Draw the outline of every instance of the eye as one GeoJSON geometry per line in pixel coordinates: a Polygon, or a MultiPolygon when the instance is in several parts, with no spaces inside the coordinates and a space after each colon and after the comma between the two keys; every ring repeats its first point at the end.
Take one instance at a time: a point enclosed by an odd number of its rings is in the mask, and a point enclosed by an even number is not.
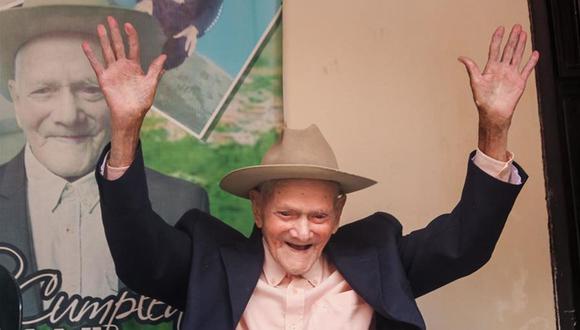
{"type": "Polygon", "coordinates": [[[35,98],[40,98],[47,97],[51,95],[56,92],[57,89],[55,87],[49,86],[45,86],[34,89],[30,92],[30,96],[34,97],[35,98]]]}
{"type": "Polygon", "coordinates": [[[329,215],[327,213],[321,212],[317,212],[313,214],[310,217],[313,222],[318,223],[322,223],[328,220],[329,219],[329,215]]]}
{"type": "Polygon", "coordinates": [[[281,218],[284,219],[289,219],[293,218],[296,214],[297,213],[290,210],[280,210],[275,213],[281,218]]]}
{"type": "Polygon", "coordinates": [[[92,85],[86,85],[82,87],[81,87],[78,92],[81,97],[86,100],[91,102],[95,102],[100,100],[103,99],[103,95],[100,88],[98,86],[92,85]]]}

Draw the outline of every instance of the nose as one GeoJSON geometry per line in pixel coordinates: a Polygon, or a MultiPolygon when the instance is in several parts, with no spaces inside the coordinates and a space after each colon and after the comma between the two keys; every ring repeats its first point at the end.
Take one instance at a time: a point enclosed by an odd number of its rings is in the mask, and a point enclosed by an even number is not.
{"type": "Polygon", "coordinates": [[[69,88],[63,88],[60,92],[57,100],[54,105],[51,115],[55,122],[65,126],[73,126],[78,123],[82,121],[85,115],[81,108],[75,95],[69,88]]]}
{"type": "Polygon", "coordinates": [[[292,238],[302,241],[307,241],[312,238],[313,234],[311,230],[310,229],[310,223],[305,215],[295,221],[293,225],[293,227],[290,231],[292,238]]]}

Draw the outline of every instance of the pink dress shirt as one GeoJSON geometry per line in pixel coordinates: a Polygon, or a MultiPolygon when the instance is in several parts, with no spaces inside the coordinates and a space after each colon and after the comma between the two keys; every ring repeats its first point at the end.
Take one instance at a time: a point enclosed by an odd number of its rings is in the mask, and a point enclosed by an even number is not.
{"type": "Polygon", "coordinates": [[[288,277],[281,266],[275,262],[264,242],[265,259],[262,272],[255,289],[236,329],[240,330],[253,329],[282,329],[289,330],[312,329],[332,329],[341,330],[368,329],[373,315],[373,310],[350,286],[339,272],[322,256],[307,273],[300,277],[288,277]]]}
{"type": "MultiPolygon", "coordinates": [[[[262,273],[240,321],[237,326],[236,330],[257,329],[281,329],[288,330],[311,329],[368,329],[372,322],[373,310],[350,286],[338,271],[329,263],[324,255],[319,259],[307,273],[299,277],[287,276],[283,269],[275,261],[264,244],[265,258],[262,273]]],[[[500,180],[514,184],[521,184],[521,179],[515,166],[512,165],[513,157],[511,153],[508,162],[497,161],[478,150],[471,161],[488,174],[500,180]]],[[[128,167],[118,168],[112,167],[104,162],[101,166],[101,173],[109,180],[115,180],[122,176],[128,167]]]]}

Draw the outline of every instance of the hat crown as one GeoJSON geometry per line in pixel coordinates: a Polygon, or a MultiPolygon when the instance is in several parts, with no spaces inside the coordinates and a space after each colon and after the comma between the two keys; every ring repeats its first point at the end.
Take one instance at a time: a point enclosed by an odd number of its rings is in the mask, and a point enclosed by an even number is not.
{"type": "Polygon", "coordinates": [[[226,191],[243,198],[249,198],[249,192],[264,182],[271,180],[286,179],[306,179],[332,181],[338,183],[342,193],[349,193],[374,185],[376,181],[360,176],[340,171],[333,151],[317,126],[313,125],[303,130],[285,129],[282,133],[280,139],[265,154],[260,165],[249,166],[234,170],[224,176],[220,182],[220,187],[226,191]]]}
{"type": "Polygon", "coordinates": [[[32,39],[48,33],[65,32],[72,32],[96,35],[96,26],[105,22],[107,16],[116,17],[119,22],[131,22],[139,33],[140,39],[146,41],[141,43],[141,63],[146,67],[159,55],[166,40],[167,40],[157,19],[149,14],[142,12],[113,0],[25,0],[22,7],[16,7],[0,11],[0,94],[8,100],[12,100],[8,88],[8,81],[14,78],[14,59],[17,52],[23,44],[32,39]]]}
{"type": "Polygon", "coordinates": [[[262,160],[262,165],[292,165],[290,164],[319,166],[338,169],[338,164],[333,151],[329,144],[316,125],[312,125],[305,129],[286,129],[282,132],[280,140],[267,151],[262,160]]]}

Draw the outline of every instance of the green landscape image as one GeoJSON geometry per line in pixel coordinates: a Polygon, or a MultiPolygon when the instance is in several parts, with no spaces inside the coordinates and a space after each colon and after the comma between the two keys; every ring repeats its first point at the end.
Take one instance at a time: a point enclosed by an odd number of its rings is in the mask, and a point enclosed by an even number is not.
{"type": "Polygon", "coordinates": [[[146,165],[162,173],[199,184],[207,190],[210,201],[211,213],[246,234],[250,233],[253,223],[248,201],[223,192],[218,186],[220,178],[233,169],[249,165],[255,165],[261,161],[261,157],[276,139],[283,125],[282,94],[282,52],[281,26],[278,26],[273,32],[264,48],[259,52],[257,57],[225,109],[206,141],[201,141],[190,135],[184,130],[161,115],[153,112],[147,117],[142,130],[142,144],[146,165]]]}

